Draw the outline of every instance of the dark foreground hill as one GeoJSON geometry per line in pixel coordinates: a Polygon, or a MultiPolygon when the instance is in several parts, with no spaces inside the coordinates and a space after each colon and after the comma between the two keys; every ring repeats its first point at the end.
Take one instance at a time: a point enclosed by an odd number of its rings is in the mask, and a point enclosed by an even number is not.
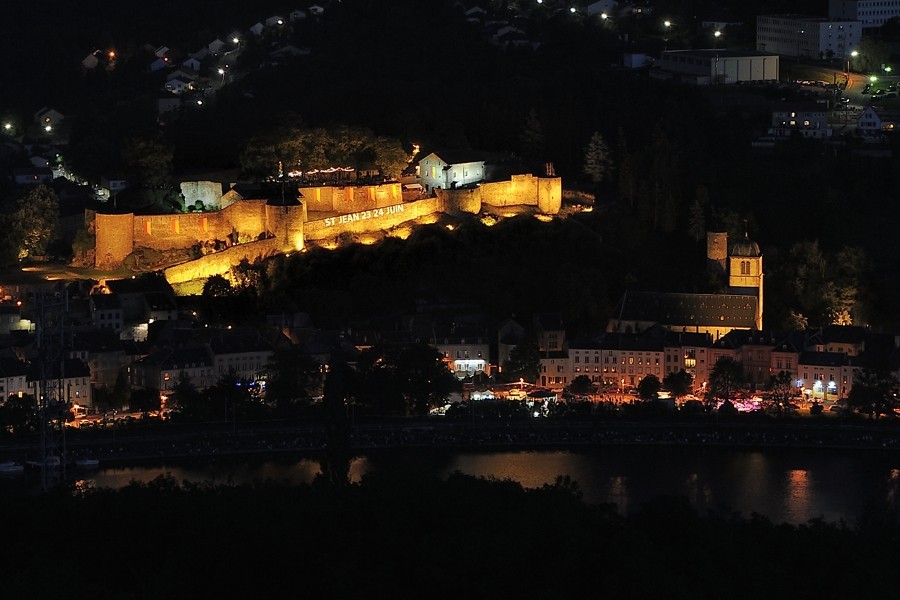
{"type": "Polygon", "coordinates": [[[489,481],[456,474],[445,481],[369,478],[356,485],[328,485],[323,481],[296,487],[269,482],[248,486],[188,485],[165,478],[116,490],[92,490],[0,499],[5,521],[0,557],[0,595],[5,598],[137,598],[321,597],[326,598],[780,598],[885,598],[898,584],[895,566],[900,555],[895,521],[884,516],[869,516],[853,527],[815,522],[800,526],[775,525],[762,518],[743,519],[730,514],[697,515],[682,500],[660,499],[629,518],[619,515],[613,506],[584,505],[574,484],[564,479],[542,489],[525,490],[513,482],[489,481]]]}

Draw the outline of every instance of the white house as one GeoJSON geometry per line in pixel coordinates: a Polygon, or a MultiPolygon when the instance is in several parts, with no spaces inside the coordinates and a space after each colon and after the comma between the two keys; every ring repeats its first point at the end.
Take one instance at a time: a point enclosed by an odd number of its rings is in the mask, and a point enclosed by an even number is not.
{"type": "Polygon", "coordinates": [[[123,310],[120,298],[115,294],[94,294],[89,297],[89,304],[91,315],[91,322],[95,327],[111,329],[116,332],[121,331],[124,326],[123,310]]]}
{"type": "Polygon", "coordinates": [[[34,114],[34,120],[42,127],[50,126],[53,127],[57,125],[65,119],[65,115],[55,109],[46,107],[43,107],[34,114]]]}
{"type": "Polygon", "coordinates": [[[210,338],[209,345],[213,363],[215,377],[221,377],[231,371],[239,377],[253,381],[259,380],[274,352],[272,345],[258,335],[239,332],[235,333],[224,331],[210,338]]]}
{"type": "Polygon", "coordinates": [[[288,17],[291,22],[294,22],[305,19],[307,15],[305,11],[298,9],[294,9],[289,13],[288,17]]]}
{"type": "Polygon", "coordinates": [[[832,129],[828,122],[827,104],[815,103],[781,103],[774,106],[772,112],[771,126],[768,134],[777,137],[789,137],[798,135],[804,138],[821,139],[831,137],[832,129]]]}
{"type": "Polygon", "coordinates": [[[168,68],[171,66],[168,57],[160,57],[162,58],[157,58],[151,62],[148,69],[152,72],[160,71],[160,70],[168,68]]]}
{"type": "Polygon", "coordinates": [[[265,26],[260,22],[258,22],[251,26],[249,30],[253,35],[258,37],[262,35],[263,31],[265,30],[265,26]]]}
{"type": "Polygon", "coordinates": [[[214,55],[218,55],[222,51],[225,46],[225,42],[218,38],[216,38],[206,46],[209,52],[214,55]]]}
{"type": "Polygon", "coordinates": [[[196,58],[192,56],[184,61],[181,66],[195,72],[200,70],[201,66],[201,62],[196,58]]]}
{"type": "Polygon", "coordinates": [[[87,69],[93,69],[98,66],[99,62],[97,55],[99,51],[95,51],[84,58],[81,62],[82,66],[87,69]]]}
{"type": "Polygon", "coordinates": [[[31,366],[26,377],[28,392],[37,398],[44,388],[58,400],[70,404],[77,404],[90,409],[93,405],[93,399],[90,368],[82,360],[75,358],[65,358],[61,362],[53,361],[47,364],[43,373],[36,363],[31,366]]]}
{"type": "Polygon", "coordinates": [[[322,6],[316,5],[312,5],[308,7],[308,13],[314,16],[319,16],[323,15],[325,10],[322,6]]]}
{"type": "Polygon", "coordinates": [[[100,189],[101,195],[108,199],[114,196],[127,187],[127,181],[123,176],[109,175],[102,175],[100,181],[100,189]]]}
{"type": "Polygon", "coordinates": [[[181,75],[166,82],[164,87],[168,91],[174,94],[179,95],[187,91],[190,91],[193,87],[193,82],[182,77],[181,75]]]}
{"type": "Polygon", "coordinates": [[[276,15],[266,18],[265,26],[270,27],[280,27],[284,25],[285,21],[283,17],[276,15]]]}
{"type": "Polygon", "coordinates": [[[606,14],[611,16],[617,8],[619,3],[615,0],[600,0],[589,4],[586,8],[586,12],[588,16],[601,15],[606,14]]]}
{"type": "Polygon", "coordinates": [[[483,181],[485,177],[485,161],[469,152],[447,151],[440,151],[431,153],[418,162],[417,174],[428,193],[436,188],[447,189],[452,189],[483,181]]]}
{"type": "Polygon", "coordinates": [[[35,167],[31,168],[13,168],[13,180],[16,185],[31,185],[48,184],[52,182],[53,178],[52,170],[48,167],[35,167]]]}
{"type": "Polygon", "coordinates": [[[0,402],[11,396],[21,396],[31,393],[26,382],[27,367],[24,363],[13,357],[0,357],[0,402]]]}
{"type": "Polygon", "coordinates": [[[892,111],[870,105],[864,109],[857,119],[857,128],[860,133],[869,134],[880,133],[894,131],[900,127],[900,111],[892,111]]]}

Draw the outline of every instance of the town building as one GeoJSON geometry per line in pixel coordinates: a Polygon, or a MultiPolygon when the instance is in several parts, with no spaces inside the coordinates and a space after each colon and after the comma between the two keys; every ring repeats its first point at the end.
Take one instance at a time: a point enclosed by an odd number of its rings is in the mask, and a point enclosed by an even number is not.
{"type": "Polygon", "coordinates": [[[860,22],[862,28],[868,29],[880,27],[891,19],[900,17],[900,0],[829,0],[829,17],[833,19],[851,20],[860,22]]]}
{"type": "Polygon", "coordinates": [[[828,121],[828,109],[826,103],[780,103],[774,106],[772,111],[771,126],[768,133],[775,138],[796,137],[811,139],[824,139],[832,136],[832,128],[828,121]]]}
{"type": "Polygon", "coordinates": [[[757,16],[756,48],[760,51],[781,55],[817,59],[836,59],[847,60],[858,46],[864,25],[857,19],[836,20],[820,17],[790,14],[757,16]]]}
{"type": "Polygon", "coordinates": [[[754,81],[777,81],[779,77],[779,56],[770,52],[739,51],[724,49],[698,49],[696,50],[668,50],[663,52],[656,67],[651,73],[653,77],[664,79],[674,79],[698,85],[725,84],[754,81]]]}
{"type": "Polygon", "coordinates": [[[887,109],[869,105],[860,114],[857,119],[857,129],[861,134],[876,135],[894,131],[900,127],[900,111],[887,109]]]}
{"type": "Polygon", "coordinates": [[[32,393],[26,381],[27,371],[27,365],[17,358],[8,356],[0,356],[0,402],[5,401],[8,397],[13,396],[22,397],[26,394],[32,393]]]}
{"type": "Polygon", "coordinates": [[[465,152],[461,151],[442,150],[438,152],[433,152],[418,161],[417,174],[428,193],[436,188],[445,189],[453,189],[485,181],[485,162],[484,158],[469,151],[465,152]]]}

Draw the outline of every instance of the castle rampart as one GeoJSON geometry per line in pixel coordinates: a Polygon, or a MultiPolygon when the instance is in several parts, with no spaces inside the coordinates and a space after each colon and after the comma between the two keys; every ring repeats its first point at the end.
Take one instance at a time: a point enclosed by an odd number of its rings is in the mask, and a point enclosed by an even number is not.
{"type": "Polygon", "coordinates": [[[345,232],[358,233],[387,230],[402,223],[440,212],[446,212],[444,200],[436,197],[381,208],[359,211],[307,222],[304,224],[303,235],[305,240],[323,240],[333,238],[345,232]]]}
{"type": "Polygon", "coordinates": [[[245,259],[252,263],[256,261],[279,253],[283,251],[281,243],[276,237],[263,240],[237,245],[220,252],[208,255],[195,260],[170,267],[164,270],[165,276],[169,283],[174,284],[208,277],[215,274],[223,274],[229,272],[232,266],[239,264],[241,260],[245,259]]]}
{"type": "MultiPolygon", "coordinates": [[[[305,240],[328,240],[346,232],[356,234],[387,230],[406,222],[437,214],[480,213],[483,205],[498,207],[522,205],[533,206],[546,213],[557,214],[561,204],[561,180],[557,178],[540,178],[529,175],[515,175],[510,181],[489,183],[470,188],[449,190],[436,190],[438,196],[403,203],[400,183],[392,183],[375,186],[314,187],[300,188],[301,202],[295,205],[269,205],[265,199],[245,199],[234,189],[225,193],[218,204],[225,207],[217,211],[160,215],[112,215],[97,213],[95,219],[95,265],[101,268],[117,268],[135,248],[143,247],[161,251],[188,248],[206,241],[226,240],[236,247],[166,270],[183,282],[186,273],[201,273],[201,277],[217,272],[223,273],[247,255],[261,256],[255,248],[264,248],[267,253],[286,252],[303,248],[305,240]],[[307,216],[311,213],[327,213],[327,217],[310,221],[307,216]]],[[[198,186],[197,194],[209,194],[208,186],[198,186]]]]}

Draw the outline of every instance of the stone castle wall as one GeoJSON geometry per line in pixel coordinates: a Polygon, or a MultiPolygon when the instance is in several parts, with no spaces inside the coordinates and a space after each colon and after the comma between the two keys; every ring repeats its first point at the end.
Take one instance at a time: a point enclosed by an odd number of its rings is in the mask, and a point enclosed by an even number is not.
{"type": "Polygon", "coordinates": [[[185,205],[191,207],[199,200],[208,209],[219,208],[221,199],[223,194],[221,183],[210,181],[187,181],[180,184],[181,192],[185,199],[185,205]]]}
{"type": "Polygon", "coordinates": [[[440,212],[445,212],[446,203],[440,198],[436,197],[396,205],[344,214],[338,216],[306,222],[303,229],[304,240],[314,240],[318,241],[334,238],[345,232],[354,233],[362,233],[386,230],[406,222],[440,212]]]}
{"type": "Polygon", "coordinates": [[[263,240],[237,245],[220,252],[202,257],[196,260],[170,267],[164,270],[165,277],[169,283],[174,284],[208,277],[212,275],[228,273],[233,265],[237,265],[241,260],[246,259],[251,263],[284,251],[280,240],[275,237],[263,240]]]}
{"type": "Polygon", "coordinates": [[[329,212],[350,213],[396,205],[402,203],[402,187],[400,183],[388,183],[383,185],[373,186],[327,186],[300,188],[301,201],[307,205],[307,210],[311,212],[329,212]]]}
{"type": "Polygon", "coordinates": [[[539,178],[527,173],[520,175],[513,175],[509,181],[486,183],[480,186],[482,202],[487,205],[500,208],[505,207],[527,205],[536,206],[542,212],[549,214],[557,214],[561,206],[562,190],[561,179],[557,177],[551,178],[539,178]]]}
{"type": "MultiPolygon", "coordinates": [[[[230,239],[241,243],[232,254],[240,256],[240,247],[263,236],[275,239],[268,244],[284,252],[302,248],[305,240],[328,240],[346,232],[356,234],[390,229],[402,223],[437,213],[453,214],[464,213],[479,214],[483,204],[496,207],[523,205],[535,206],[545,213],[556,214],[561,206],[561,180],[557,178],[540,178],[529,175],[517,175],[507,182],[487,183],[471,189],[437,190],[437,197],[403,203],[400,183],[377,186],[357,186],[301,188],[302,203],[294,206],[271,206],[263,199],[240,199],[232,189],[220,198],[221,210],[212,212],[158,215],[96,215],[96,266],[102,268],[117,267],[137,247],[167,250],[190,247],[204,241],[230,239]],[[339,214],[314,221],[308,221],[309,211],[339,214]]],[[[212,255],[202,258],[204,266],[192,267],[208,274],[213,265],[219,265],[212,255]]],[[[229,262],[231,254],[225,254],[221,260],[229,262]]]]}
{"type": "Polygon", "coordinates": [[[451,211],[474,213],[480,213],[483,205],[498,208],[518,206],[536,206],[542,213],[557,214],[560,210],[562,199],[562,187],[560,178],[551,178],[535,177],[529,174],[513,175],[509,181],[483,183],[477,187],[460,189],[438,190],[438,194],[446,199],[451,211]]]}
{"type": "Polygon", "coordinates": [[[137,215],[133,217],[133,238],[135,246],[164,250],[188,247],[202,241],[218,239],[222,241],[236,231],[243,239],[255,239],[267,230],[265,207],[267,203],[263,200],[247,200],[233,204],[222,210],[212,212],[157,215],[137,215]]]}

